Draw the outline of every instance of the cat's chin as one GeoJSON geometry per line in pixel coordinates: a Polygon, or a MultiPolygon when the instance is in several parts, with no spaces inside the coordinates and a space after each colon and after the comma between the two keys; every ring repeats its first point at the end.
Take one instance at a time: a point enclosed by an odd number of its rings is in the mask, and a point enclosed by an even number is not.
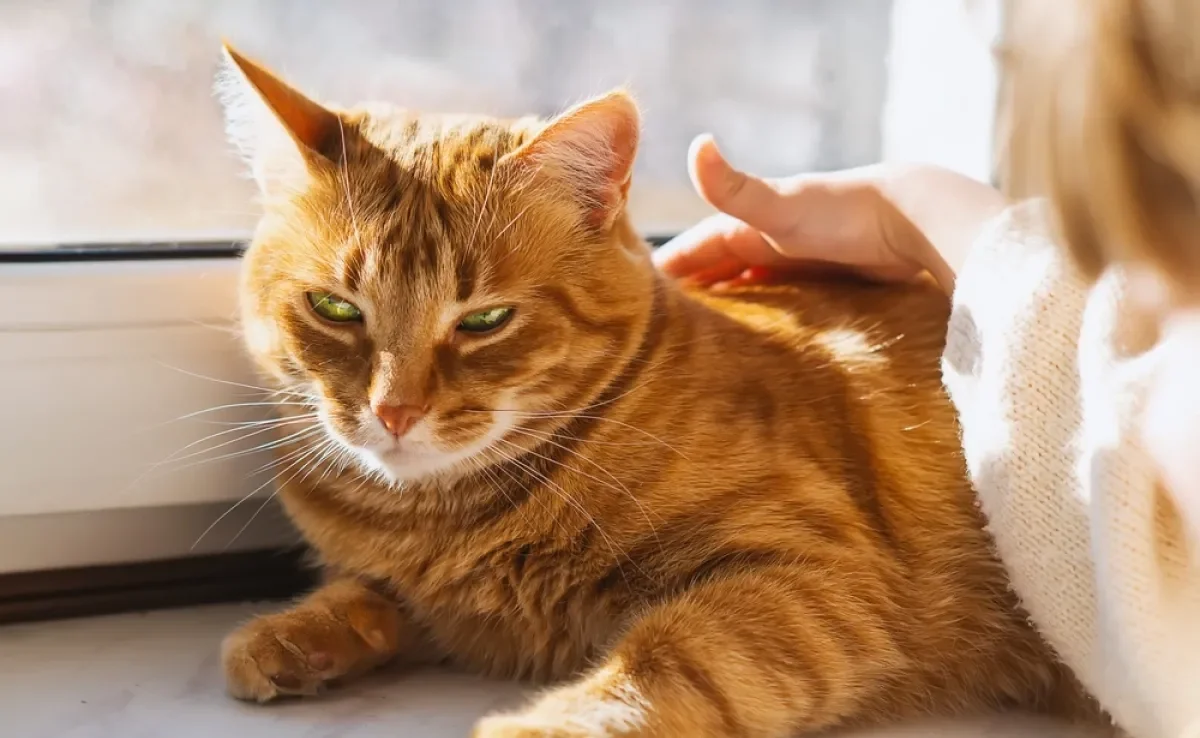
{"type": "Polygon", "coordinates": [[[499,422],[494,423],[487,434],[465,445],[451,449],[440,449],[430,443],[383,442],[373,446],[353,448],[355,454],[367,468],[394,483],[422,481],[436,478],[446,480],[466,474],[478,467],[478,459],[486,451],[499,443],[511,426],[511,420],[503,419],[499,422]]]}
{"type": "Polygon", "coordinates": [[[479,467],[479,458],[503,439],[513,427],[514,422],[512,416],[500,414],[494,417],[486,433],[466,443],[446,448],[429,428],[418,426],[402,439],[398,440],[384,433],[373,416],[363,413],[360,426],[349,433],[345,433],[323,416],[322,422],[328,436],[364,469],[374,474],[378,480],[398,485],[408,482],[429,481],[436,479],[444,481],[462,476],[479,467]]]}
{"type": "Polygon", "coordinates": [[[394,483],[418,481],[443,476],[452,475],[462,467],[469,456],[454,452],[440,452],[416,451],[397,448],[382,450],[365,450],[359,452],[359,457],[367,467],[394,483]]]}

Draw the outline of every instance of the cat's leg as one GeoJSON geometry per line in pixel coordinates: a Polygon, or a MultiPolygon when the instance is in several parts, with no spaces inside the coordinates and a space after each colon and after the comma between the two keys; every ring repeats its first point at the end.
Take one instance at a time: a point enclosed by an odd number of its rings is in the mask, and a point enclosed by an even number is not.
{"type": "Polygon", "coordinates": [[[315,694],[327,682],[360,674],[395,658],[423,660],[427,648],[419,630],[401,610],[398,604],[353,579],[341,578],[327,583],[290,608],[277,613],[257,617],[230,634],[222,645],[222,659],[228,690],[233,697],[264,702],[280,696],[315,694]]]}
{"type": "Polygon", "coordinates": [[[887,672],[903,662],[895,644],[861,599],[834,591],[840,586],[819,572],[799,573],[791,568],[742,574],[701,585],[682,596],[652,608],[635,620],[600,667],[576,681],[549,691],[524,710],[485,718],[477,726],[474,738],[782,738],[830,727],[860,716],[887,672]]]}

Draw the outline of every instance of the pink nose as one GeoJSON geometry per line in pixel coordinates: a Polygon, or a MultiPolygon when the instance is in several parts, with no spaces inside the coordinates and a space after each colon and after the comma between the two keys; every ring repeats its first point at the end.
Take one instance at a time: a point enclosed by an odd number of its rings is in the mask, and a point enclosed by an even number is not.
{"type": "Polygon", "coordinates": [[[397,437],[403,437],[426,413],[428,409],[412,405],[391,405],[381,404],[373,407],[374,412],[390,433],[397,437]]]}

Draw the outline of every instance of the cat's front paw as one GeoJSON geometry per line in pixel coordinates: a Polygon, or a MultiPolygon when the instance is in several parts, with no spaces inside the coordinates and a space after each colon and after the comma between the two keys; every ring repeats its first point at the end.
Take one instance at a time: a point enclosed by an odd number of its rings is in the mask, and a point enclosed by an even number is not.
{"type": "Polygon", "coordinates": [[[292,610],[256,618],[229,635],[222,645],[222,661],[228,692],[236,698],[264,702],[283,696],[315,695],[329,682],[368,670],[388,660],[396,651],[397,614],[382,608],[366,614],[358,612],[355,625],[325,609],[302,606],[292,610]]]}

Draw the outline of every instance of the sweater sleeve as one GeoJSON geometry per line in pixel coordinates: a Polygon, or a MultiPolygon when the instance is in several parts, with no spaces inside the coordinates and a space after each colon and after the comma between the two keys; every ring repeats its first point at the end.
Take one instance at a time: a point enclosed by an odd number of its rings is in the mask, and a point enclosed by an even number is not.
{"type": "Polygon", "coordinates": [[[1123,351],[1119,333],[1125,289],[1121,273],[1112,270],[1093,286],[1081,277],[1050,236],[1044,203],[1019,204],[998,216],[978,237],[958,277],[943,363],[944,384],[959,414],[966,463],[998,552],[1009,573],[1013,588],[1047,642],[1124,729],[1139,738],[1179,738],[1200,724],[1200,572],[1188,561],[1180,525],[1173,524],[1152,463],[1140,443],[1140,418],[1150,380],[1161,358],[1154,349],[1133,355],[1123,351]]]}

